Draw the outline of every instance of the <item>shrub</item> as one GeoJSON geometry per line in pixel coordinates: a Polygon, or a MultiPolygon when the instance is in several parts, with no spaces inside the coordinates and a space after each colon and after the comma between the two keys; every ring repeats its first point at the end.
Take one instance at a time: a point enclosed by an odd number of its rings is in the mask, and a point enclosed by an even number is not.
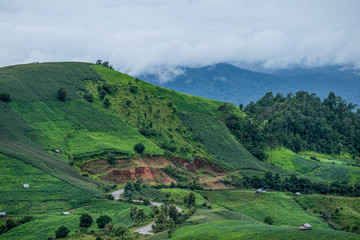
{"type": "Polygon", "coordinates": [[[93,220],[91,216],[87,214],[83,214],[80,216],[80,220],[79,227],[89,228],[92,225],[93,221],[93,220]]]}
{"type": "Polygon", "coordinates": [[[85,93],[83,96],[84,99],[89,102],[93,102],[94,98],[93,94],[89,93],[85,93]]]}
{"type": "Polygon", "coordinates": [[[106,95],[106,91],[104,90],[100,90],[99,92],[99,96],[102,101],[104,99],[106,95]]]}
{"type": "Polygon", "coordinates": [[[62,226],[55,231],[55,235],[56,239],[58,239],[67,237],[67,236],[70,231],[69,229],[64,226],[62,226]]]}
{"type": "Polygon", "coordinates": [[[102,85],[102,89],[104,89],[107,93],[112,94],[113,92],[113,86],[109,84],[104,84],[102,85]]]}
{"type": "Polygon", "coordinates": [[[104,102],[103,102],[105,107],[108,108],[111,104],[108,98],[105,98],[104,102]]]}
{"type": "Polygon", "coordinates": [[[4,92],[3,92],[1,93],[0,94],[0,100],[5,102],[9,102],[10,100],[10,95],[8,93],[4,92]]]}
{"type": "Polygon", "coordinates": [[[99,216],[101,217],[97,218],[96,222],[98,226],[99,230],[100,229],[104,228],[106,224],[110,223],[112,220],[109,216],[105,215],[103,216],[99,216]]]}
{"type": "Polygon", "coordinates": [[[143,153],[144,149],[145,151],[145,146],[141,143],[137,143],[134,147],[134,151],[140,154],[143,153]]]}
{"type": "Polygon", "coordinates": [[[110,154],[112,155],[109,155],[107,159],[110,165],[115,165],[116,161],[115,155],[114,154],[110,154]]]}
{"type": "Polygon", "coordinates": [[[114,196],[111,194],[109,194],[105,197],[107,197],[107,199],[112,201],[113,199],[114,201],[114,196]]]}
{"type": "Polygon", "coordinates": [[[134,86],[131,86],[130,88],[130,92],[135,93],[138,91],[138,87],[134,86]]]}
{"type": "Polygon", "coordinates": [[[264,223],[269,224],[267,225],[272,225],[274,221],[270,216],[266,216],[264,219],[264,223]]]}
{"type": "Polygon", "coordinates": [[[67,90],[65,88],[61,87],[60,87],[58,91],[58,99],[61,101],[65,101],[67,96],[67,90]]]}

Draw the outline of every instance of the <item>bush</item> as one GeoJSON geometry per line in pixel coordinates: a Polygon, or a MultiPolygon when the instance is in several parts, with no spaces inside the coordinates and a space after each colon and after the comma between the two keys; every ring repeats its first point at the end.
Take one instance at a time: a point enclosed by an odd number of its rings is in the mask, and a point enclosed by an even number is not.
{"type": "Polygon", "coordinates": [[[83,214],[80,216],[80,220],[79,227],[89,228],[92,225],[93,221],[93,220],[91,216],[87,214],[83,214]]]}
{"type": "Polygon", "coordinates": [[[104,90],[100,90],[99,92],[99,96],[102,101],[104,99],[106,95],[106,91],[104,90]]]}
{"type": "Polygon", "coordinates": [[[89,93],[85,93],[83,96],[84,99],[89,102],[93,102],[94,98],[93,94],[89,93]]]}
{"type": "Polygon", "coordinates": [[[116,161],[116,158],[114,154],[110,154],[112,155],[109,155],[107,159],[110,165],[115,165],[116,161]]]}
{"type": "Polygon", "coordinates": [[[131,86],[130,88],[130,92],[135,93],[138,91],[138,87],[134,86],[131,86]]]}
{"type": "Polygon", "coordinates": [[[109,216],[105,215],[104,216],[100,216],[96,221],[97,224],[99,229],[100,229],[104,228],[106,224],[110,223],[112,220],[109,216]]]}
{"type": "Polygon", "coordinates": [[[0,94],[0,100],[5,102],[9,102],[10,100],[10,95],[8,93],[4,92],[3,92],[1,93],[0,94]]]}
{"type": "Polygon", "coordinates": [[[112,194],[108,194],[107,196],[106,194],[107,199],[112,201],[113,199],[114,201],[114,196],[112,194]]]}
{"type": "Polygon", "coordinates": [[[67,96],[67,90],[65,88],[61,87],[60,89],[59,87],[58,94],[58,99],[61,101],[65,101],[67,96]]]}
{"type": "Polygon", "coordinates": [[[70,231],[69,229],[64,226],[62,226],[55,231],[55,235],[56,239],[58,239],[67,237],[67,236],[70,231]]]}
{"type": "Polygon", "coordinates": [[[107,93],[112,94],[113,92],[113,86],[109,84],[104,84],[102,85],[102,89],[104,89],[107,93]]]}
{"type": "Polygon", "coordinates": [[[144,149],[145,151],[145,146],[141,143],[137,143],[134,147],[134,151],[140,154],[143,153],[144,149]]]}
{"type": "Polygon", "coordinates": [[[274,221],[270,216],[266,216],[264,219],[264,223],[269,224],[267,225],[272,225],[274,221]]]}
{"type": "Polygon", "coordinates": [[[111,104],[108,98],[105,98],[104,102],[103,102],[106,108],[108,108],[111,104]]]}

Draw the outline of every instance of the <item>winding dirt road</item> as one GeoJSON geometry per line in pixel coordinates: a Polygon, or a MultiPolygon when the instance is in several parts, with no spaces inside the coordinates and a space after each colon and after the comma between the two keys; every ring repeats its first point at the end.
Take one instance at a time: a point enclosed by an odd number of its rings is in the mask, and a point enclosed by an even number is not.
{"type": "MultiPolygon", "coordinates": [[[[139,229],[135,230],[135,232],[138,232],[140,234],[145,234],[154,235],[154,233],[151,233],[152,227],[155,223],[156,222],[153,222],[139,229]]],[[[115,191],[111,193],[113,195],[115,200],[117,200],[121,199],[120,196],[120,195],[124,193],[124,189],[120,189],[120,190],[115,191]]],[[[164,203],[154,202],[150,202],[152,206],[157,206],[161,207],[163,204],[164,203]]],[[[183,210],[181,208],[176,206],[177,211],[180,212],[183,210]]]]}

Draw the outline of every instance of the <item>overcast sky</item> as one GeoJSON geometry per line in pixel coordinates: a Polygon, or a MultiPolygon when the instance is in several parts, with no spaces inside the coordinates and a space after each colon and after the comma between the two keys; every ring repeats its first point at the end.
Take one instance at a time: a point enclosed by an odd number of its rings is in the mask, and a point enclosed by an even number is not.
{"type": "Polygon", "coordinates": [[[246,0],[80,0],[0,0],[0,66],[39,61],[81,61],[94,62],[98,59],[107,60],[118,70],[131,74],[136,74],[166,66],[200,66],[222,62],[261,63],[268,68],[282,68],[296,65],[317,66],[332,64],[350,64],[360,67],[360,0],[354,0],[246,0]]]}

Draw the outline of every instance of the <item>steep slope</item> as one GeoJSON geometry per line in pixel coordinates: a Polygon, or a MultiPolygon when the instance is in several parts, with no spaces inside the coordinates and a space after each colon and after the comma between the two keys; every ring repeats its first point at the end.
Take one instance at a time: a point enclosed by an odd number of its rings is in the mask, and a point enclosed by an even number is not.
{"type": "Polygon", "coordinates": [[[149,176],[156,181],[172,181],[163,168],[170,164],[176,167],[186,166],[189,172],[188,178],[195,178],[196,168],[207,168],[211,171],[225,171],[243,168],[266,171],[269,165],[254,158],[229,132],[220,120],[222,116],[218,109],[221,102],[183,94],[167,89],[158,87],[102,66],[85,63],[43,63],[7,67],[0,70],[0,82],[1,90],[10,94],[11,101],[7,103],[0,101],[2,111],[0,129],[2,136],[0,149],[3,154],[17,158],[54,176],[89,191],[97,192],[95,182],[78,174],[69,164],[74,166],[81,173],[94,179],[108,182],[115,181],[116,183],[141,176],[149,176]],[[220,142],[209,145],[208,141],[200,142],[198,136],[198,125],[204,121],[208,122],[207,128],[220,142]],[[139,162],[133,146],[140,142],[146,146],[142,156],[148,156],[147,160],[139,162]],[[58,100],[58,91],[62,86],[66,92],[66,101],[58,100]],[[166,156],[165,164],[154,164],[158,156],[166,156]],[[184,116],[188,115],[201,116],[193,119],[191,125],[184,116]],[[107,162],[112,155],[115,159],[114,165],[110,166],[107,162]],[[222,152],[214,151],[214,146],[221,144],[222,152]],[[205,162],[214,163],[207,166],[205,162]],[[223,154],[232,152],[232,155],[223,154]],[[108,100],[108,105],[103,104],[108,100]],[[59,150],[60,154],[53,151],[59,150]]]}

